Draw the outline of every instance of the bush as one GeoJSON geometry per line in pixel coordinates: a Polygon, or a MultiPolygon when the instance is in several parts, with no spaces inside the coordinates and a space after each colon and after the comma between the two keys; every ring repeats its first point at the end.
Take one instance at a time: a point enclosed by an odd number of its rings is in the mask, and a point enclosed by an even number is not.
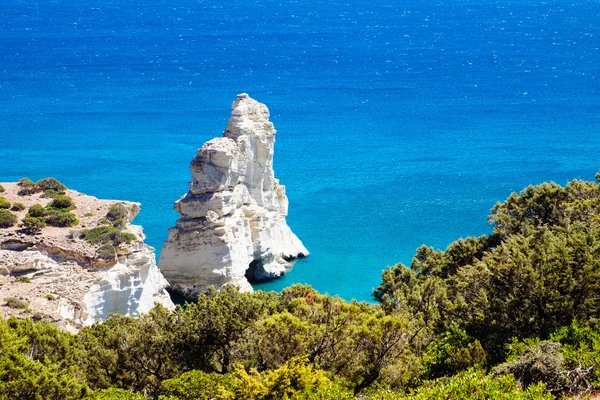
{"type": "Polygon", "coordinates": [[[57,192],[51,189],[44,192],[44,194],[39,197],[44,198],[50,198],[54,199],[56,197],[60,195],[65,195],[65,191],[57,192]]]}
{"type": "Polygon", "coordinates": [[[14,211],[23,211],[26,207],[21,203],[13,203],[11,210],[14,211]]]}
{"type": "Polygon", "coordinates": [[[25,283],[31,283],[31,279],[29,277],[25,276],[20,276],[16,278],[17,283],[18,282],[25,283]]]}
{"type": "Polygon", "coordinates": [[[10,209],[11,207],[11,203],[9,202],[4,198],[0,197],[0,209],[10,209]]]}
{"type": "Polygon", "coordinates": [[[508,375],[497,378],[492,375],[486,375],[480,371],[470,369],[450,378],[442,378],[420,387],[408,396],[404,397],[396,394],[389,394],[386,396],[372,396],[373,399],[421,400],[440,399],[470,399],[474,400],[485,399],[520,400],[551,400],[555,397],[547,392],[543,384],[535,385],[523,390],[511,375],[508,375]]]}
{"type": "Polygon", "coordinates": [[[450,327],[440,338],[429,345],[424,356],[424,365],[426,372],[426,376],[430,379],[452,374],[473,367],[481,367],[485,364],[486,355],[479,341],[470,337],[463,331],[455,327],[450,327]]]}
{"type": "Polygon", "coordinates": [[[36,233],[46,226],[46,223],[44,219],[40,217],[33,217],[29,215],[27,215],[22,221],[23,226],[25,230],[31,233],[36,233]]]}
{"type": "Polygon", "coordinates": [[[56,179],[51,177],[47,178],[45,178],[38,181],[35,184],[40,191],[44,191],[45,192],[51,190],[52,190],[56,192],[62,192],[66,191],[67,187],[56,179]]]}
{"type": "Polygon", "coordinates": [[[4,209],[0,209],[0,228],[7,228],[11,227],[15,225],[17,221],[17,217],[9,211],[4,209]]]}
{"type": "Polygon", "coordinates": [[[102,260],[111,261],[115,259],[116,252],[116,248],[111,244],[105,244],[98,249],[96,253],[97,257],[102,260]]]}
{"type": "Polygon", "coordinates": [[[140,394],[131,392],[127,390],[118,388],[110,388],[97,391],[88,398],[88,400],[146,400],[147,398],[140,394]]]}
{"type": "Polygon", "coordinates": [[[80,223],[74,214],[67,211],[55,210],[48,210],[45,219],[46,223],[51,226],[60,227],[65,227],[74,226],[80,223]]]}
{"type": "Polygon", "coordinates": [[[51,197],[53,193],[64,194],[67,188],[66,186],[54,178],[45,178],[40,180],[35,183],[27,178],[23,178],[19,180],[18,185],[20,186],[19,195],[28,195],[33,194],[39,192],[50,192],[50,195],[44,197],[51,197]]]}
{"type": "Polygon", "coordinates": [[[71,209],[75,204],[72,199],[68,196],[64,195],[58,195],[54,197],[53,201],[49,204],[47,208],[64,209],[71,209]]]}
{"type": "Polygon", "coordinates": [[[47,294],[45,297],[47,300],[52,301],[56,300],[56,297],[55,296],[51,294],[47,294]]]}
{"type": "MultiPolygon", "coordinates": [[[[497,376],[511,374],[522,384],[527,387],[542,382],[546,385],[547,390],[555,394],[580,394],[589,392],[595,379],[592,367],[587,367],[576,361],[572,366],[561,352],[561,344],[553,341],[543,341],[538,343],[532,340],[526,340],[525,343],[513,342],[512,347],[523,353],[520,357],[515,358],[494,368],[494,372],[497,376]]],[[[572,355],[579,355],[577,352],[572,355]]]]}
{"type": "Polygon", "coordinates": [[[111,225],[104,225],[88,230],[82,230],[79,236],[91,244],[106,244],[110,243],[116,246],[122,243],[130,243],[133,241],[137,240],[137,236],[131,233],[123,232],[111,225]]]}
{"type": "Polygon", "coordinates": [[[30,208],[27,215],[32,217],[36,217],[36,218],[45,216],[47,211],[46,210],[42,205],[38,204],[33,204],[30,208]]]}
{"type": "Polygon", "coordinates": [[[105,217],[117,228],[124,227],[128,219],[130,208],[123,203],[115,203],[110,207],[109,211],[105,217]]]}
{"type": "Polygon", "coordinates": [[[29,305],[29,302],[18,298],[13,296],[9,297],[3,299],[7,304],[9,307],[17,309],[27,309],[29,305]]]}
{"type": "Polygon", "coordinates": [[[0,186],[0,193],[5,192],[5,188],[1,185],[0,186]]]}
{"type": "Polygon", "coordinates": [[[27,178],[21,178],[18,182],[20,189],[18,193],[20,195],[29,195],[38,192],[38,188],[36,184],[34,182],[27,178]]]}
{"type": "Polygon", "coordinates": [[[86,213],[85,213],[84,217],[93,217],[94,215],[94,213],[92,212],[88,212],[86,213]]]}

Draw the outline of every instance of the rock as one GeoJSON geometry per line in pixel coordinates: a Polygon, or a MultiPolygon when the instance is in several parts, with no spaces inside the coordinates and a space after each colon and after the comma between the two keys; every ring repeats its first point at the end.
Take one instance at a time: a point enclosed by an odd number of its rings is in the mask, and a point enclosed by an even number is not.
{"type": "MultiPolygon", "coordinates": [[[[78,227],[44,227],[39,234],[27,234],[17,226],[0,230],[0,299],[12,296],[22,297],[29,301],[31,313],[45,315],[60,326],[72,330],[104,320],[112,313],[134,316],[147,312],[158,303],[170,309],[175,307],[166,291],[168,283],[157,268],[154,249],[144,243],[144,236],[142,228],[130,222],[139,213],[139,203],[110,200],[101,200],[68,189],[67,193],[76,203],[76,209],[71,210],[88,230],[102,224],[110,209],[115,203],[122,203],[128,211],[124,231],[135,236],[135,240],[117,245],[113,260],[98,258],[98,249],[103,245],[89,243],[77,235],[78,227]],[[22,275],[30,277],[31,283],[13,278],[22,275]]],[[[18,194],[19,188],[16,183],[2,183],[6,190],[3,195],[12,202],[19,201],[28,208],[37,203],[46,205],[51,201],[40,193],[23,196],[18,194]]],[[[0,315],[20,315],[21,311],[7,307],[0,307],[0,315]]],[[[27,209],[18,213],[19,219],[24,218],[27,209]]]]}
{"type": "Polygon", "coordinates": [[[181,216],[171,230],[160,254],[159,267],[173,289],[187,297],[193,298],[212,285],[219,287],[230,284],[236,285],[245,291],[252,291],[249,281],[272,279],[282,276],[290,266],[289,260],[309,255],[305,247],[287,225],[288,201],[284,188],[274,176],[273,161],[275,128],[269,120],[269,112],[266,106],[252,99],[246,94],[239,94],[232,106],[231,116],[222,137],[210,140],[200,148],[190,164],[192,181],[189,185],[189,192],[175,202],[174,208],[181,216]]]}
{"type": "MultiPolygon", "coordinates": [[[[173,308],[173,303],[165,289],[169,284],[162,275],[156,265],[154,249],[150,246],[144,245],[140,250],[130,253],[116,264],[99,272],[95,277],[93,283],[84,296],[83,302],[85,311],[88,315],[83,324],[88,324],[93,321],[102,321],[111,313],[117,313],[122,315],[133,316],[148,312],[158,303],[169,308],[173,308]]],[[[67,309],[67,313],[62,316],[68,316],[71,311],[67,309]]]]}

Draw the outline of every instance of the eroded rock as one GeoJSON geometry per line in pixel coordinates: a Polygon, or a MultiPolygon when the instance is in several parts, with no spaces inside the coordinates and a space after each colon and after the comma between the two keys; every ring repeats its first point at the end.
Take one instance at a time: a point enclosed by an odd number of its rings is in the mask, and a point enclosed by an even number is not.
{"type": "Polygon", "coordinates": [[[218,287],[232,283],[247,291],[252,291],[249,281],[271,279],[282,276],[290,266],[289,260],[309,255],[305,247],[287,225],[288,201],[284,188],[274,176],[273,161],[275,130],[269,119],[269,112],[266,106],[252,99],[246,94],[239,94],[232,106],[231,116],[222,137],[210,140],[200,148],[190,164],[192,180],[189,185],[189,192],[175,202],[175,209],[180,215],[175,227],[170,229],[168,238],[163,247],[159,261],[159,267],[173,289],[187,297],[195,297],[211,285],[218,287]]]}
{"type": "MultiPolygon", "coordinates": [[[[72,212],[81,222],[76,226],[63,228],[46,226],[38,233],[25,232],[21,225],[0,229],[0,315],[9,315],[46,317],[64,328],[76,330],[82,326],[105,320],[111,313],[134,316],[148,311],[158,303],[170,308],[174,306],[166,290],[168,284],[156,266],[154,249],[144,243],[144,236],[142,228],[130,222],[139,212],[139,203],[102,200],[67,189],[66,194],[74,200],[76,207],[72,212]],[[131,234],[136,239],[117,245],[113,256],[100,258],[98,253],[103,244],[93,244],[78,236],[78,232],[107,224],[105,219],[111,207],[120,202],[128,211],[121,232],[131,234]],[[29,303],[29,309],[13,309],[4,304],[3,298],[16,297],[29,303]]],[[[13,211],[19,220],[23,219],[31,206],[35,204],[47,205],[53,200],[38,193],[20,196],[18,184],[14,183],[1,183],[7,191],[1,195],[12,203],[19,202],[24,204],[25,210],[13,211]]]]}

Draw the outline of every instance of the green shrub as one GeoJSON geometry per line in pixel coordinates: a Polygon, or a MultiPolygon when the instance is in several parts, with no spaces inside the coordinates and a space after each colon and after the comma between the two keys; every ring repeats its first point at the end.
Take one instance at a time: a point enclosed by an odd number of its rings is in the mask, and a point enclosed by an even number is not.
{"type": "Polygon", "coordinates": [[[137,236],[131,233],[123,232],[111,225],[104,225],[88,230],[82,230],[79,234],[83,239],[92,244],[105,244],[110,243],[115,246],[117,246],[122,243],[130,243],[133,241],[137,240],[137,236]]]}
{"type": "Polygon", "coordinates": [[[13,203],[11,210],[14,211],[23,211],[26,207],[21,203],[13,203]]]}
{"type": "Polygon", "coordinates": [[[4,209],[0,209],[0,228],[7,228],[11,227],[15,225],[17,221],[17,217],[12,213],[9,211],[4,209]]]}
{"type": "Polygon", "coordinates": [[[47,300],[52,301],[56,300],[56,297],[55,296],[51,294],[47,294],[45,297],[47,300]]]}
{"type": "Polygon", "coordinates": [[[65,193],[64,191],[58,192],[54,190],[50,189],[40,196],[42,198],[50,198],[54,199],[57,196],[61,195],[65,195],[65,193]]]}
{"type": "Polygon", "coordinates": [[[41,204],[35,204],[30,207],[27,215],[32,217],[36,217],[36,218],[45,216],[47,211],[41,204]]]}
{"type": "Polygon", "coordinates": [[[420,387],[408,396],[403,397],[389,393],[387,396],[372,396],[371,399],[395,399],[418,400],[467,399],[478,400],[482,399],[517,400],[553,400],[554,396],[546,391],[546,387],[542,384],[532,385],[524,391],[511,375],[506,375],[499,377],[495,377],[492,375],[486,375],[480,371],[470,369],[450,378],[447,377],[436,380],[420,387]]]}
{"type": "Polygon", "coordinates": [[[124,227],[128,220],[129,213],[131,209],[123,203],[115,203],[110,207],[109,211],[106,216],[106,217],[115,227],[119,228],[124,227]]]}
{"type": "Polygon", "coordinates": [[[108,243],[110,244],[105,244],[98,249],[96,253],[97,257],[103,260],[110,261],[115,259],[116,251],[116,249],[112,244],[108,243]]]}
{"type": "Polygon", "coordinates": [[[31,279],[29,277],[25,276],[20,276],[15,278],[17,282],[26,283],[31,283],[31,279]]]}
{"type": "Polygon", "coordinates": [[[48,208],[63,209],[71,209],[75,204],[71,198],[71,197],[64,195],[56,195],[53,200],[47,207],[48,208]]]}
{"type": "Polygon", "coordinates": [[[36,233],[46,226],[46,223],[44,219],[40,217],[33,217],[29,215],[27,215],[22,221],[23,226],[25,230],[31,233],[36,233]]]}
{"type": "Polygon", "coordinates": [[[67,187],[63,184],[54,178],[50,177],[49,178],[45,178],[38,181],[37,181],[35,185],[37,186],[40,191],[44,191],[45,192],[51,190],[55,191],[56,192],[62,192],[66,191],[67,187]]]}
{"type": "Polygon", "coordinates": [[[67,189],[65,185],[64,185],[54,178],[45,178],[40,180],[35,183],[27,178],[23,178],[19,180],[18,185],[20,186],[19,195],[28,195],[40,192],[50,192],[48,196],[42,196],[45,197],[52,197],[53,193],[63,194],[67,189]]]}
{"type": "Polygon", "coordinates": [[[18,182],[18,184],[20,188],[18,194],[21,195],[28,195],[33,194],[39,191],[37,186],[34,182],[27,178],[21,178],[18,182]]]}
{"type": "Polygon", "coordinates": [[[462,330],[455,327],[450,327],[440,338],[429,345],[424,356],[424,364],[427,378],[431,379],[455,373],[476,366],[480,367],[484,365],[485,361],[486,355],[479,341],[470,337],[462,330]]]}
{"type": "Polygon", "coordinates": [[[5,188],[1,185],[0,186],[0,193],[1,193],[5,192],[5,188]]]}
{"type": "Polygon", "coordinates": [[[92,212],[88,212],[84,214],[84,217],[93,217],[94,215],[94,213],[92,212]]]}
{"type": "Polygon", "coordinates": [[[7,304],[9,307],[17,309],[27,309],[29,305],[29,302],[13,296],[9,297],[3,299],[7,304]]]}
{"type": "Polygon", "coordinates": [[[11,207],[11,203],[9,202],[4,198],[0,197],[0,209],[10,209],[11,207]]]}
{"type": "Polygon", "coordinates": [[[108,388],[110,389],[105,389],[94,392],[91,396],[85,400],[146,400],[147,398],[140,394],[131,392],[127,390],[118,388],[108,388]]]}
{"type": "Polygon", "coordinates": [[[570,360],[562,354],[561,343],[550,341],[526,340],[522,343],[512,342],[513,352],[522,353],[518,358],[511,357],[508,362],[499,365],[492,370],[497,376],[511,374],[525,387],[543,382],[548,390],[555,394],[565,394],[584,393],[590,390],[595,380],[593,362],[586,356],[585,351],[571,352],[567,349],[570,360]]]}
{"type": "Polygon", "coordinates": [[[45,219],[46,223],[51,226],[60,227],[65,227],[74,226],[80,223],[74,214],[67,211],[55,210],[48,210],[45,219]]]}

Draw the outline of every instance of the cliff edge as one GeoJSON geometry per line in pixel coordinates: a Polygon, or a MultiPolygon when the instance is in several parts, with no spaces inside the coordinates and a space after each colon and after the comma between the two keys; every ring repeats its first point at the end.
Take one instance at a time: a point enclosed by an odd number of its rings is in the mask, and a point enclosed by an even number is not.
{"type": "Polygon", "coordinates": [[[154,249],[144,243],[144,235],[141,227],[130,223],[140,211],[139,203],[111,200],[101,200],[66,188],[56,180],[48,179],[34,183],[25,179],[18,183],[1,183],[0,188],[0,304],[0,315],[41,318],[46,318],[70,330],[104,320],[112,313],[134,316],[148,311],[158,303],[169,308],[175,307],[166,291],[168,284],[156,266],[154,249]],[[53,181],[57,190],[44,188],[42,181],[53,181]]]}
{"type": "Polygon", "coordinates": [[[253,291],[249,281],[267,280],[282,276],[290,266],[289,260],[310,254],[302,243],[287,225],[288,201],[284,188],[274,176],[273,161],[275,130],[269,119],[268,107],[241,93],[232,104],[231,116],[222,137],[210,140],[201,147],[191,162],[192,181],[189,185],[189,192],[175,202],[175,209],[180,215],[175,227],[170,229],[159,258],[159,267],[173,289],[188,298],[193,298],[212,285],[219,287],[229,284],[237,285],[242,291],[253,291]]]}

